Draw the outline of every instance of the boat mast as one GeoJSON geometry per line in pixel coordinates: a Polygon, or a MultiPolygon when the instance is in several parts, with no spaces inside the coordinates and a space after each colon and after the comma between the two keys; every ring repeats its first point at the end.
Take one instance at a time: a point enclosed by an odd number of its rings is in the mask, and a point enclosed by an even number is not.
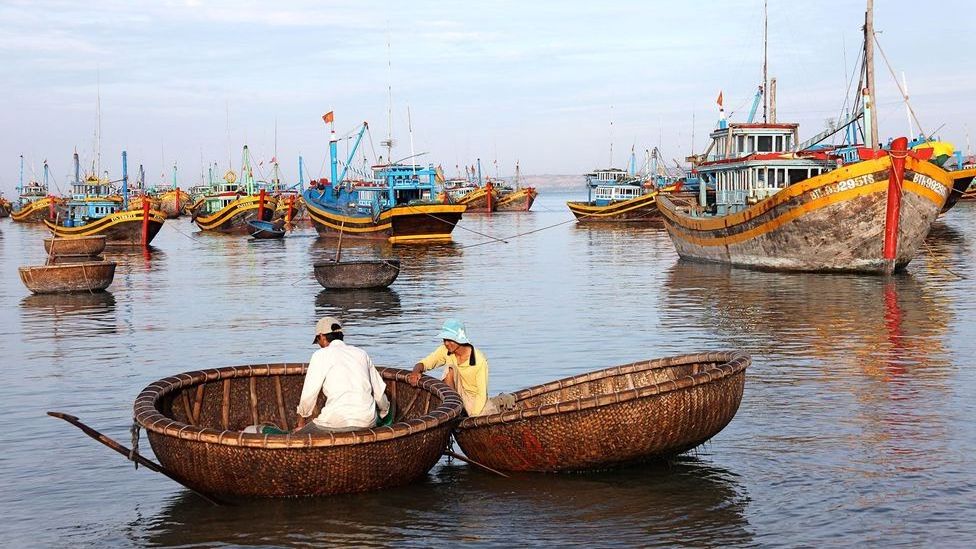
{"type": "Polygon", "coordinates": [[[23,194],[23,185],[24,163],[24,159],[23,155],[20,155],[20,177],[18,189],[18,194],[23,194]]]}
{"type": "Polygon", "coordinates": [[[610,121],[609,128],[610,138],[609,161],[608,167],[613,168],[613,107],[614,106],[610,105],[610,121]]]}
{"type": "Polygon", "coordinates": [[[763,101],[763,123],[768,123],[767,110],[767,97],[766,93],[768,82],[767,72],[768,60],[768,0],[764,0],[764,26],[763,47],[764,51],[763,68],[763,83],[762,87],[763,101]]]}
{"type": "Polygon", "coordinates": [[[389,33],[387,42],[388,50],[388,135],[386,140],[381,142],[381,147],[386,147],[388,155],[387,160],[387,165],[392,165],[392,148],[394,144],[392,112],[392,73],[391,44],[389,33]]]}
{"type": "Polygon", "coordinates": [[[100,104],[100,72],[97,76],[96,112],[96,127],[95,131],[96,151],[95,150],[96,155],[95,174],[96,178],[101,178],[100,161],[100,141],[101,127],[100,104]]]}
{"type": "Polygon", "coordinates": [[[866,81],[865,98],[865,107],[867,111],[867,123],[870,127],[868,134],[864,137],[871,140],[866,145],[872,149],[879,145],[877,122],[877,115],[875,105],[875,82],[873,52],[874,29],[873,22],[873,0],[867,0],[867,5],[865,17],[864,34],[865,76],[866,81]]]}

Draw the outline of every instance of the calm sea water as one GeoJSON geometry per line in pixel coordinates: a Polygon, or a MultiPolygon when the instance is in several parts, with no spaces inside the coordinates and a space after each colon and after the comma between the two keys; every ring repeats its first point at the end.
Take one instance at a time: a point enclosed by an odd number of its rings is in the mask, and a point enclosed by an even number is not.
{"type": "Polygon", "coordinates": [[[7,546],[390,545],[841,545],[866,542],[878,545],[967,544],[976,539],[976,375],[971,358],[976,355],[976,204],[961,204],[939,221],[908,273],[893,277],[761,273],[679,262],[664,228],[653,226],[579,227],[563,204],[574,196],[545,193],[530,213],[464,216],[452,244],[420,247],[343,243],[343,256],[399,255],[404,269],[389,291],[325,292],[312,277],[311,263],[332,254],[336,243],[302,230],[277,243],[199,234],[188,220],[167,221],[149,258],[140,252],[108,253],[120,265],[109,293],[92,296],[30,296],[17,277],[18,265],[44,263],[43,230],[0,219],[0,539],[7,546]],[[226,508],[213,508],[165,477],[133,465],[64,422],[45,416],[46,410],[65,410],[128,446],[132,400],[151,381],[182,371],[239,364],[308,360],[314,321],[326,313],[345,319],[348,342],[365,347],[378,364],[409,367],[434,347],[439,326],[448,317],[462,318],[491,361],[491,393],[512,390],[624,362],[703,350],[743,349],[753,356],[742,404],[730,426],[703,447],[673,462],[592,474],[490,476],[457,462],[441,461],[425,480],[396,490],[312,500],[262,501],[226,508]]]}

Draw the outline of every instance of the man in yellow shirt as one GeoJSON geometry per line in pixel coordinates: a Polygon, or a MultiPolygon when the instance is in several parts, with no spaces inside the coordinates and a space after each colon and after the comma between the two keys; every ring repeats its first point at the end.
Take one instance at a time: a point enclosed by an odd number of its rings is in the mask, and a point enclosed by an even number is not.
{"type": "Polygon", "coordinates": [[[419,381],[422,372],[442,366],[448,366],[443,380],[460,394],[466,413],[470,416],[486,415],[497,412],[497,407],[488,400],[488,362],[486,356],[472,345],[467,335],[464,325],[460,320],[452,319],[445,321],[438,337],[443,340],[442,344],[430,354],[415,365],[408,381],[415,386],[419,381]]]}

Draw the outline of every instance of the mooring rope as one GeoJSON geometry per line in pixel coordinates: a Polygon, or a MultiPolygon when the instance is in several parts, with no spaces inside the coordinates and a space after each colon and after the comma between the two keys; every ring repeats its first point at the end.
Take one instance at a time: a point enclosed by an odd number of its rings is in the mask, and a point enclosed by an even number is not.
{"type": "Polygon", "coordinates": [[[140,435],[140,427],[137,421],[134,420],[130,428],[131,440],[131,449],[128,458],[134,463],[134,467],[138,470],[138,461],[134,458],[138,452],[140,435]]]}

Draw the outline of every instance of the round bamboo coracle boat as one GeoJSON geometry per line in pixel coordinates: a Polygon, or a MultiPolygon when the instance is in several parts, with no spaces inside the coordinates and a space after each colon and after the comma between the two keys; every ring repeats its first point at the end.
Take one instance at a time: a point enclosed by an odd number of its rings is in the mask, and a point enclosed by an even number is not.
{"type": "Polygon", "coordinates": [[[720,432],[735,415],[743,394],[745,371],[751,360],[747,355],[736,352],[713,352],[657,359],[624,365],[567,378],[515,392],[515,409],[498,414],[465,418],[456,428],[455,437],[466,455],[476,461],[500,470],[549,472],[591,470],[670,457],[696,447],[720,432]]]}
{"type": "Polygon", "coordinates": [[[400,271],[400,261],[396,259],[378,259],[374,260],[360,260],[328,261],[316,263],[313,265],[315,277],[323,287],[333,289],[347,289],[380,288],[389,286],[397,277],[400,271]]]}
{"type": "Polygon", "coordinates": [[[154,382],[143,390],[134,403],[134,420],[145,429],[152,447],[162,466],[186,480],[187,485],[204,494],[228,497],[267,497],[318,496],[374,490],[409,483],[426,474],[444,452],[451,432],[463,408],[460,397],[443,382],[424,376],[416,388],[407,383],[408,371],[388,368],[377,368],[387,385],[386,393],[396,411],[393,425],[334,434],[252,434],[241,431],[248,425],[273,424],[283,430],[296,429],[297,409],[307,364],[291,363],[232,367],[184,373],[154,382]]]}
{"type": "Polygon", "coordinates": [[[105,290],[113,281],[117,263],[108,261],[84,261],[52,264],[41,266],[25,266],[19,268],[19,275],[25,286],[33,293],[39,293],[93,292],[105,290]]]}
{"type": "Polygon", "coordinates": [[[73,238],[44,238],[44,245],[45,250],[51,257],[66,256],[85,256],[92,257],[97,256],[104,251],[106,243],[106,236],[102,235],[95,235],[73,238]]]}

